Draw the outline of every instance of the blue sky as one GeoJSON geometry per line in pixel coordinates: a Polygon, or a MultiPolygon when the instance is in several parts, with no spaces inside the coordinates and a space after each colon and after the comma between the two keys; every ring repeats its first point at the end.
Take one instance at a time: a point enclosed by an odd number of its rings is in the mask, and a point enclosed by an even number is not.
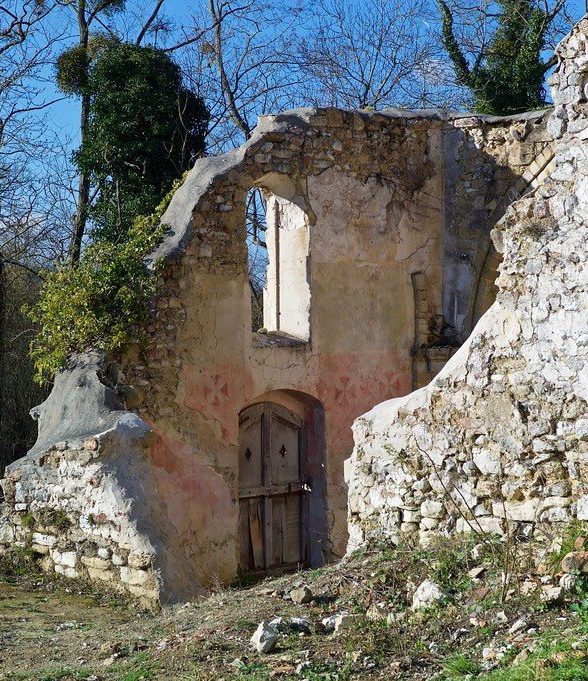
{"type": "MultiPolygon", "coordinates": [[[[76,98],[67,98],[55,104],[48,113],[48,123],[59,132],[70,138],[73,146],[77,146],[77,133],[79,113],[79,104],[76,98]]],[[[171,18],[176,26],[188,28],[191,24],[191,15],[204,5],[204,0],[166,0],[164,5],[165,15],[171,18]]],[[[588,0],[573,0],[568,6],[573,17],[577,20],[585,13],[588,0]]],[[[47,92],[50,97],[59,97],[59,95],[50,85],[47,92]]],[[[341,0],[352,2],[356,0],[341,0]]]]}

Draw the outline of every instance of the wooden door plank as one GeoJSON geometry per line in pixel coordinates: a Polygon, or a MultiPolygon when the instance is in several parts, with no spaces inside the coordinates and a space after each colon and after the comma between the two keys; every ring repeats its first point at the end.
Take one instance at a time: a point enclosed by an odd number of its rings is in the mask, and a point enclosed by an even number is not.
{"type": "MultiPolygon", "coordinates": [[[[271,470],[271,417],[272,407],[271,403],[265,403],[262,420],[263,476],[262,484],[267,485],[272,485],[271,470]]],[[[272,503],[271,498],[266,496],[264,499],[264,521],[263,536],[265,556],[265,565],[266,569],[272,566],[271,558],[273,554],[272,520],[273,516],[272,511],[272,503]]]]}
{"type": "Polygon", "coordinates": [[[308,564],[309,560],[309,534],[310,530],[309,503],[309,494],[310,488],[307,483],[306,474],[307,448],[307,434],[306,427],[303,425],[299,431],[299,464],[302,482],[304,491],[300,494],[300,540],[299,544],[300,548],[300,561],[304,564],[308,564]]]}
{"type": "Polygon", "coordinates": [[[264,552],[262,518],[262,505],[260,499],[250,499],[248,504],[249,510],[249,529],[253,558],[253,567],[257,569],[265,567],[264,552]]]}
{"type": "Polygon", "coordinates": [[[276,566],[283,564],[283,520],[284,496],[272,496],[272,565],[276,566]]]}
{"type": "Polygon", "coordinates": [[[285,496],[284,513],[284,553],[283,558],[285,563],[294,563],[301,562],[301,544],[300,540],[301,534],[301,510],[301,494],[291,494],[285,496]]]}
{"type": "Polygon", "coordinates": [[[271,433],[270,442],[271,454],[270,459],[272,484],[300,481],[299,426],[272,413],[271,420],[271,433]]]}
{"type": "Polygon", "coordinates": [[[245,487],[241,487],[239,493],[240,500],[253,497],[273,496],[304,491],[308,487],[302,482],[289,482],[280,484],[245,487]]]}
{"type": "Polygon", "coordinates": [[[249,570],[254,568],[253,559],[251,547],[249,517],[249,503],[246,499],[239,502],[239,566],[241,570],[249,570]]]}
{"type": "Polygon", "coordinates": [[[291,424],[295,428],[299,428],[303,427],[304,423],[302,418],[293,412],[286,408],[281,405],[271,403],[272,412],[276,417],[281,419],[291,424]]]}
{"type": "Polygon", "coordinates": [[[272,558],[274,549],[273,546],[273,526],[274,522],[273,505],[273,497],[265,497],[263,500],[265,520],[264,525],[264,543],[266,562],[265,567],[269,568],[273,566],[272,558]]]}
{"type": "Polygon", "coordinates": [[[263,469],[263,459],[262,450],[263,446],[262,431],[262,413],[256,409],[253,414],[247,415],[240,420],[239,453],[239,487],[250,487],[262,484],[263,469]]]}

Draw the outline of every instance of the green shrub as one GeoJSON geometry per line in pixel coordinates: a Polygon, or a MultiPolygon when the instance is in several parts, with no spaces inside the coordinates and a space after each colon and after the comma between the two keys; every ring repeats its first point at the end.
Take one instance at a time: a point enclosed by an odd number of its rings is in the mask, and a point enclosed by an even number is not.
{"type": "Polygon", "coordinates": [[[588,527],[586,523],[578,520],[573,520],[568,526],[562,538],[561,546],[559,549],[548,554],[546,558],[546,565],[549,570],[558,571],[561,566],[561,562],[567,554],[575,550],[575,542],[580,538],[585,538],[588,534],[588,527]]]}
{"type": "Polygon", "coordinates": [[[41,383],[51,379],[57,371],[65,366],[68,358],[72,353],[93,349],[109,352],[118,349],[129,340],[133,329],[147,318],[149,302],[154,295],[157,266],[150,270],[143,259],[158,243],[166,229],[159,221],[180,182],[176,183],[152,216],[136,218],[125,242],[117,244],[103,241],[88,246],[77,266],[62,265],[46,274],[44,285],[38,302],[27,310],[27,315],[40,326],[39,332],[31,344],[30,353],[35,365],[37,382],[41,383]]]}
{"type": "Polygon", "coordinates": [[[480,666],[477,662],[467,655],[461,654],[455,654],[447,659],[443,665],[444,677],[448,679],[459,679],[478,674],[480,670],[480,666]]]}
{"type": "Polygon", "coordinates": [[[21,522],[22,526],[28,529],[30,529],[34,526],[35,522],[34,516],[29,513],[26,513],[21,516],[21,522]]]}
{"type": "Polygon", "coordinates": [[[68,517],[67,512],[62,508],[47,508],[42,511],[40,515],[43,524],[46,525],[51,526],[59,530],[65,530],[71,526],[71,522],[68,517]]]}

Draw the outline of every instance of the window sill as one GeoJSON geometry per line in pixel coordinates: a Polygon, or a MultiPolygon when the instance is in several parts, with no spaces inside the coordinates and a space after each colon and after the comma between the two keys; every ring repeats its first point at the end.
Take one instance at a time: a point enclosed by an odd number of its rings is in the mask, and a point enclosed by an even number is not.
{"type": "Polygon", "coordinates": [[[303,347],[310,346],[310,341],[301,339],[282,332],[271,331],[264,333],[254,332],[252,335],[252,339],[253,347],[257,348],[276,347],[303,347]]]}

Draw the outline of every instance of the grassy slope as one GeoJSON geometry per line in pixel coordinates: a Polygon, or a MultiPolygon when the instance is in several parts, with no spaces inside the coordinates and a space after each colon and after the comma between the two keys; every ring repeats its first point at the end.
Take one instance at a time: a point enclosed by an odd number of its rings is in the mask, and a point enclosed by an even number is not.
{"type": "MultiPolygon", "coordinates": [[[[140,679],[216,679],[251,681],[275,678],[344,681],[348,679],[483,679],[487,681],[555,681],[588,679],[588,589],[581,579],[576,590],[555,606],[542,604],[538,593],[523,595],[519,587],[524,580],[541,584],[541,576],[523,572],[524,554],[511,555],[508,562],[518,564],[520,575],[513,575],[506,589],[501,578],[506,559],[502,545],[485,543],[472,553],[472,540],[445,540],[427,550],[381,546],[338,565],[217,592],[197,602],[158,613],[143,613],[116,597],[88,592],[86,587],[31,574],[29,565],[22,568],[4,560],[4,578],[0,577],[0,679],[89,679],[133,681],[140,679]],[[262,656],[249,650],[248,641],[260,620],[276,617],[302,616],[310,622],[312,634],[283,633],[274,652],[262,656]],[[447,592],[445,600],[427,611],[414,613],[409,607],[412,590],[425,578],[433,579],[447,592]],[[308,584],[316,598],[310,605],[296,605],[283,597],[298,582],[308,584]],[[324,632],[322,617],[344,610],[351,613],[340,633],[324,632]],[[477,579],[467,573],[478,565],[487,568],[477,579]],[[526,622],[517,632],[508,632],[521,615],[526,622]]],[[[557,555],[550,572],[557,572],[557,555]]],[[[556,576],[542,579],[558,583],[556,576]]]]}

